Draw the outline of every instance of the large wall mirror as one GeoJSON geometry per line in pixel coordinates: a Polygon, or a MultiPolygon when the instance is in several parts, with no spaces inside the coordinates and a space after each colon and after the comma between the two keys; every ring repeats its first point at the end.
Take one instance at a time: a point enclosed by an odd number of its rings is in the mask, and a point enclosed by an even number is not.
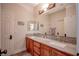
{"type": "Polygon", "coordinates": [[[39,22],[33,21],[28,21],[27,26],[27,30],[30,31],[38,31],[39,29],[39,22]]]}

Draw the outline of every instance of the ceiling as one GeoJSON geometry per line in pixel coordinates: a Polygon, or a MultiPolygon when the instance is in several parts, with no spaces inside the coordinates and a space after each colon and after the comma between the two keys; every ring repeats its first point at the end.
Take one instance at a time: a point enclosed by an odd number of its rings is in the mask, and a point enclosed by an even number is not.
{"type": "MultiPolygon", "coordinates": [[[[38,7],[40,10],[40,6],[43,6],[41,5],[45,3],[19,3],[19,5],[25,8],[30,12],[31,10],[33,12],[34,7],[38,7]]],[[[57,3],[56,6],[57,4],[57,8],[55,8],[51,10],[50,11],[52,12],[48,12],[46,13],[50,13],[53,12],[51,13],[58,11],[56,10],[60,10],[68,6],[71,6],[75,4],[73,3],[57,3]]]]}
{"type": "Polygon", "coordinates": [[[20,5],[25,6],[34,7],[38,4],[36,3],[20,3],[20,5]]]}

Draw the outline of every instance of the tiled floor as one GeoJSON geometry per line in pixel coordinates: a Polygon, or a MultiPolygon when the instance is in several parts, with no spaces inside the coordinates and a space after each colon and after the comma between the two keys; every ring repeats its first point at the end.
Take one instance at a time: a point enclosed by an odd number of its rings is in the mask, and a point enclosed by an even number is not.
{"type": "Polygon", "coordinates": [[[17,53],[11,56],[33,56],[31,54],[25,51],[22,52],[18,53],[17,53]]]}

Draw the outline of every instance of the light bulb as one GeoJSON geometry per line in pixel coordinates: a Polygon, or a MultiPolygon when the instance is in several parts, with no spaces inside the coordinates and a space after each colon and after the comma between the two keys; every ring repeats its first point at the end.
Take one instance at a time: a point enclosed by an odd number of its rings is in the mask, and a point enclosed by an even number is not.
{"type": "Polygon", "coordinates": [[[48,7],[49,4],[43,4],[42,7],[43,10],[46,11],[48,7]]]}

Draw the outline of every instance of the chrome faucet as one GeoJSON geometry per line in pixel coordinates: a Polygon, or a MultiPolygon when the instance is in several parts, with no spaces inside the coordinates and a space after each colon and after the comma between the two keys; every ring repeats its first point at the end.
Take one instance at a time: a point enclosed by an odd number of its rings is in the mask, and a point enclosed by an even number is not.
{"type": "Polygon", "coordinates": [[[45,32],[43,37],[46,38],[47,38],[47,33],[45,32]]]}

